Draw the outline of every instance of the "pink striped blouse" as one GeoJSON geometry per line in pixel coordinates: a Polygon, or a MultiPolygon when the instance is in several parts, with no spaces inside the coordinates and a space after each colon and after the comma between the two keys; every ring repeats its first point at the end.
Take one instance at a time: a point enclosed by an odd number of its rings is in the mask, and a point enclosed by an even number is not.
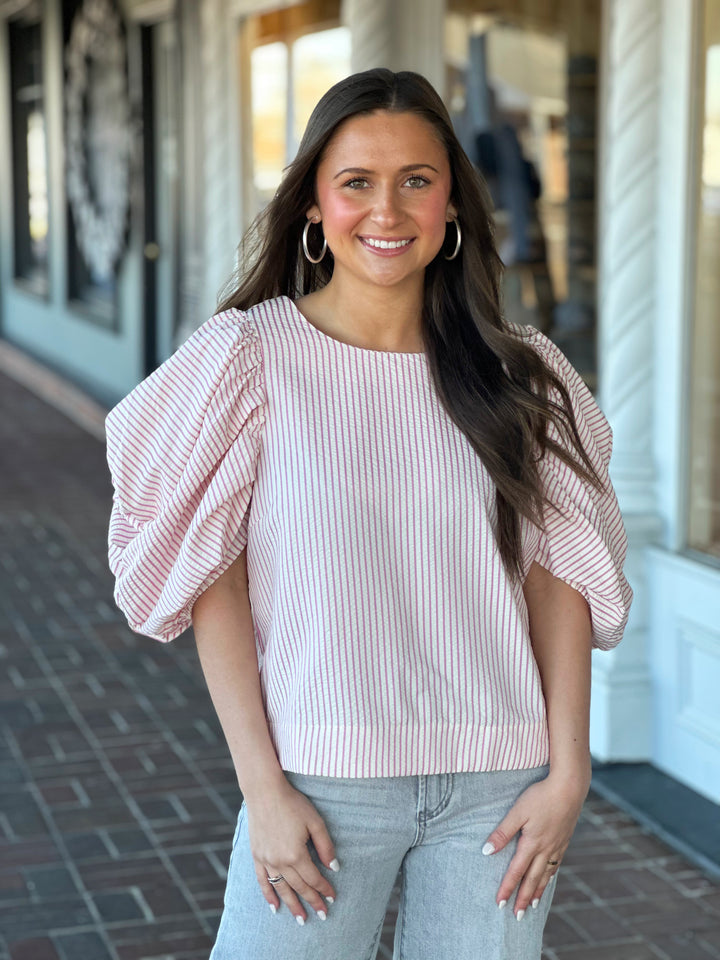
{"type": "MultiPolygon", "coordinates": [[[[544,698],[531,646],[522,587],[506,577],[493,533],[494,488],[476,452],[439,402],[425,354],[375,351],[340,342],[315,328],[285,296],[244,311],[230,310],[208,319],[168,360],[115,407],[107,417],[108,458],[115,490],[109,534],[109,562],[116,579],[115,599],[134,631],[168,642],[190,627],[193,603],[246,546],[251,605],[266,716],[282,768],[314,775],[369,777],[530,768],[548,762],[549,746],[544,698]]],[[[541,471],[558,512],[550,510],[545,531],[523,524],[525,570],[534,559],[582,593],[591,607],[594,646],[608,650],[621,639],[632,595],[622,571],[626,548],[625,530],[607,472],[612,442],[610,428],[582,380],[556,346],[533,328],[517,328],[567,383],[584,445],[606,484],[599,494],[552,455],[545,458],[541,471]]]]}

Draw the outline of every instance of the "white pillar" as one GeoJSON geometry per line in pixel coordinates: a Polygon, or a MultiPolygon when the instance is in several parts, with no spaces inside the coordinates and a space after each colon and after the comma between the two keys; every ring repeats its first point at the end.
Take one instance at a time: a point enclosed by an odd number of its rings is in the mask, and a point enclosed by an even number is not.
{"type": "Polygon", "coordinates": [[[356,72],[376,67],[386,67],[394,71],[413,70],[423,74],[433,85],[444,96],[444,62],[443,51],[444,29],[444,0],[396,0],[392,3],[387,0],[342,0],[343,21],[352,31],[352,70],[356,72]]]}
{"type": "Polygon", "coordinates": [[[629,536],[627,574],[636,595],[624,641],[613,651],[594,654],[591,720],[591,750],[599,760],[644,760],[651,755],[651,687],[647,653],[648,610],[645,559],[646,546],[659,540],[661,531],[656,498],[656,474],[653,459],[653,336],[657,313],[656,288],[659,144],[662,0],[606,0],[603,11],[602,85],[599,204],[599,274],[598,291],[600,403],[614,430],[612,473],[629,536]]]}

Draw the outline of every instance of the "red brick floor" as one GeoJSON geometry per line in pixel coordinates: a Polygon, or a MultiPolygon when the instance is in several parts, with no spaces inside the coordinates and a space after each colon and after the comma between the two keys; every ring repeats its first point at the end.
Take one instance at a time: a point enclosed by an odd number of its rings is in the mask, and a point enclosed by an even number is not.
{"type": "MultiPolygon", "coordinates": [[[[167,647],[132,633],[114,607],[106,556],[106,531],[111,492],[102,443],[5,375],[0,374],[0,443],[4,454],[0,480],[0,814],[0,960],[207,960],[220,913],[226,864],[239,798],[231,766],[202,678],[190,632],[167,647]]],[[[591,794],[559,876],[555,905],[547,926],[545,956],[550,960],[706,960],[720,957],[720,887],[610,804],[591,794]]],[[[390,959],[395,902],[391,905],[380,956],[390,959]]]]}

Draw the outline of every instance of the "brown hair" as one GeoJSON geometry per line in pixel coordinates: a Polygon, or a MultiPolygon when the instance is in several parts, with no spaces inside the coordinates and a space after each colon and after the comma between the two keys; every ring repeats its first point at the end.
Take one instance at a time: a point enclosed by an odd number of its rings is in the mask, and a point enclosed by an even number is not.
{"type": "Polygon", "coordinates": [[[412,112],[430,123],[447,152],[452,178],[451,196],[462,228],[462,247],[456,259],[447,261],[442,254],[455,248],[455,225],[450,223],[444,247],[425,270],[422,332],[430,369],[439,397],[450,417],[467,437],[496,485],[496,534],[501,557],[510,574],[522,574],[520,516],[542,526],[546,501],[536,461],[550,450],[596,488],[601,483],[580,440],[568,391],[540,356],[502,317],[500,302],[501,261],[496,249],[490,199],[486,186],[459,143],[444,104],[432,85],[418,73],[377,68],[350,76],[333,86],[319,101],[310,118],[296,156],[286,170],[280,188],[243,239],[238,271],[221,294],[218,311],[234,308],[246,310],[264,300],[283,295],[295,299],[327,284],[333,273],[333,259],[330,249],[319,264],[311,264],[303,255],[301,241],[307,211],[315,201],[315,174],[324,150],[342,122],[350,117],[379,111],[412,112]],[[562,443],[547,435],[550,422],[558,429],[562,443]]]}

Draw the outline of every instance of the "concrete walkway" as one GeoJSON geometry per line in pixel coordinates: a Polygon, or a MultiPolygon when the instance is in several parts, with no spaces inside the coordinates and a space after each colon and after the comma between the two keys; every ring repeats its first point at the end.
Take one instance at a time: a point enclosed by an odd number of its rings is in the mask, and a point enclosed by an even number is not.
{"type": "MultiPolygon", "coordinates": [[[[167,647],[132,633],[114,607],[106,554],[106,533],[111,491],[102,443],[7,376],[0,374],[0,450],[0,798],[0,960],[207,960],[220,912],[229,847],[240,800],[229,758],[200,672],[191,632],[167,647]]],[[[720,888],[617,809],[591,794],[559,877],[556,904],[547,927],[545,956],[550,960],[704,960],[720,957],[720,888]]],[[[394,908],[391,904],[381,955],[390,959],[394,908]]]]}

